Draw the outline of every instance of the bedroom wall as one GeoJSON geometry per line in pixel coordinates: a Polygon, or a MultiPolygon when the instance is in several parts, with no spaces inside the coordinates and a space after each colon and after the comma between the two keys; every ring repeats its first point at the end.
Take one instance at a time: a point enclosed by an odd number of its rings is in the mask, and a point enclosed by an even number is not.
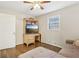
{"type": "Polygon", "coordinates": [[[39,28],[40,32],[42,35],[42,42],[53,45],[58,46],[62,48],[64,47],[65,49],[67,46],[68,45],[64,42],[68,39],[70,39],[74,40],[79,39],[79,25],[78,27],[79,23],[79,4],[77,4],[70,6],[56,11],[43,15],[42,15],[38,17],[37,18],[39,22],[39,28]],[[49,31],[47,27],[48,19],[49,17],[54,16],[56,15],[59,15],[60,17],[60,31],[49,31]]]}
{"type": "Polygon", "coordinates": [[[17,11],[15,11],[8,9],[0,8],[0,13],[4,13],[14,15],[16,16],[16,45],[21,44],[23,44],[23,18],[28,18],[33,16],[30,15],[21,13],[17,11]]]}

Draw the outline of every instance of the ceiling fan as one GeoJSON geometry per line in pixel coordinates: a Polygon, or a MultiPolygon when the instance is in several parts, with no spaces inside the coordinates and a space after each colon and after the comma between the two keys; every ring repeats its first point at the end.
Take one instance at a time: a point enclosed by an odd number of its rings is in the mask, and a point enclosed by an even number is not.
{"type": "Polygon", "coordinates": [[[45,8],[41,5],[44,4],[52,2],[50,1],[34,1],[32,2],[28,1],[24,1],[24,3],[26,3],[33,4],[32,8],[29,10],[33,10],[35,8],[39,8],[43,10],[45,8]]]}

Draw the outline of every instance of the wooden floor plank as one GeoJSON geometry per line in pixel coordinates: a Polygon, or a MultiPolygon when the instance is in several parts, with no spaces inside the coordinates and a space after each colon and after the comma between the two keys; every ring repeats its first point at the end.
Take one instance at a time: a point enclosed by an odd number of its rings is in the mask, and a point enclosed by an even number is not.
{"type": "Polygon", "coordinates": [[[1,57],[1,50],[0,52],[0,59],[1,57]]]}
{"type": "Polygon", "coordinates": [[[59,52],[61,48],[47,44],[38,42],[36,42],[36,45],[29,45],[29,47],[25,46],[27,45],[22,44],[18,45],[14,48],[4,49],[5,50],[0,50],[0,58],[15,58],[21,54],[26,52],[39,46],[41,46],[47,48],[56,52],[59,52]]]}

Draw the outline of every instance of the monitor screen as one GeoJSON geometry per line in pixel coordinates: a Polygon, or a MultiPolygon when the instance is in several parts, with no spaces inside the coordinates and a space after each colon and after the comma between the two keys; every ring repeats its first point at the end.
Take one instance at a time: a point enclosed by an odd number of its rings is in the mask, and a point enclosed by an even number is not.
{"type": "Polygon", "coordinates": [[[28,29],[38,29],[38,25],[27,24],[26,27],[28,29]]]}
{"type": "Polygon", "coordinates": [[[26,24],[26,33],[38,33],[38,25],[34,24],[26,24]]]}

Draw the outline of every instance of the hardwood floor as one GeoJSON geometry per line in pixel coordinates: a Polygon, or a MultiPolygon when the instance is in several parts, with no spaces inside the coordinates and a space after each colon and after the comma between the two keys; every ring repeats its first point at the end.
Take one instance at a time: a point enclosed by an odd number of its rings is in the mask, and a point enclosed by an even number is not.
{"type": "Polygon", "coordinates": [[[43,43],[37,42],[36,43],[35,47],[34,45],[29,45],[29,47],[26,47],[26,45],[22,44],[16,46],[16,48],[10,48],[2,50],[0,50],[0,58],[15,58],[21,54],[26,52],[30,50],[39,46],[41,46],[47,48],[56,52],[59,52],[61,48],[54,46],[43,43]]]}

